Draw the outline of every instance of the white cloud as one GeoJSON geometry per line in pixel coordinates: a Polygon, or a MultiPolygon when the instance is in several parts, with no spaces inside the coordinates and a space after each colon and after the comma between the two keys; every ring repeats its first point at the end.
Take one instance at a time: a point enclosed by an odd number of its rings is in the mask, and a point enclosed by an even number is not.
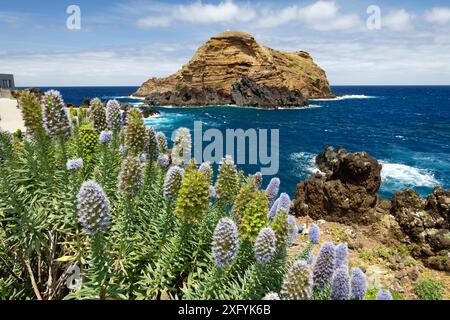
{"type": "Polygon", "coordinates": [[[388,14],[389,15],[383,16],[382,14],[381,21],[381,26],[389,28],[391,30],[398,31],[402,31],[410,29],[414,26],[412,24],[414,16],[408,12],[404,9],[400,9],[402,10],[393,11],[388,14]]]}
{"type": "Polygon", "coordinates": [[[269,9],[262,12],[261,17],[257,22],[257,26],[261,28],[271,28],[293,22],[304,23],[308,27],[312,29],[321,31],[338,30],[351,29],[359,26],[362,22],[361,18],[356,14],[342,14],[335,1],[318,1],[310,5],[304,7],[300,7],[296,5],[288,7],[275,11],[269,9]]]}
{"type": "Polygon", "coordinates": [[[173,20],[169,17],[159,16],[147,16],[149,17],[142,18],[137,21],[137,25],[142,28],[167,27],[170,26],[173,20]]]}
{"type": "Polygon", "coordinates": [[[425,12],[425,17],[426,21],[431,22],[429,23],[445,24],[450,22],[450,8],[442,7],[435,7],[437,8],[433,8],[430,10],[425,12]]]}
{"type": "Polygon", "coordinates": [[[329,80],[331,84],[352,85],[428,85],[439,84],[448,85],[450,77],[450,42],[444,43],[434,43],[434,33],[418,37],[416,32],[389,33],[389,35],[384,32],[378,33],[367,32],[364,38],[359,39],[350,39],[346,37],[327,38],[324,42],[321,38],[306,34],[299,36],[284,37],[283,35],[269,37],[271,41],[264,41],[267,46],[288,51],[304,50],[310,53],[316,63],[326,71],[329,80]]]}
{"type": "Polygon", "coordinates": [[[190,5],[180,5],[176,6],[173,15],[175,19],[192,23],[203,23],[201,24],[241,21],[246,22],[254,19],[256,15],[255,11],[250,6],[246,5],[241,6],[236,4],[231,0],[223,1],[216,5],[210,4],[205,4],[200,0],[190,5]]]}
{"type": "MultiPolygon", "coordinates": [[[[147,17],[141,18],[137,21],[137,25],[142,28],[149,28],[166,27],[176,22],[183,22],[193,24],[250,23],[260,28],[273,28],[293,22],[298,23],[302,23],[311,29],[324,31],[325,30],[340,30],[353,28],[362,24],[360,17],[356,14],[343,14],[335,1],[328,1],[320,0],[305,6],[293,5],[277,9],[273,9],[269,6],[244,4],[239,4],[231,0],[226,0],[222,1],[217,4],[209,4],[199,0],[189,5],[167,5],[164,9],[160,6],[152,10],[148,7],[145,7],[146,11],[154,11],[147,17]]],[[[128,11],[135,12],[129,8],[128,11]]]]}
{"type": "Polygon", "coordinates": [[[310,27],[313,29],[323,31],[342,30],[346,30],[356,28],[362,26],[362,20],[357,14],[353,14],[338,16],[325,22],[315,21],[310,23],[310,27]]]}
{"type": "Polygon", "coordinates": [[[154,44],[137,48],[114,48],[110,50],[89,50],[74,52],[44,52],[40,53],[26,52],[14,54],[0,54],[0,59],[3,72],[15,74],[17,86],[66,86],[89,85],[101,85],[134,86],[139,85],[145,81],[151,76],[166,76],[178,70],[194,52],[194,48],[190,45],[169,45],[161,43],[154,44]]]}
{"type": "Polygon", "coordinates": [[[137,25],[142,28],[166,27],[177,21],[185,22],[193,24],[208,24],[221,23],[244,22],[248,22],[254,20],[256,17],[256,11],[249,5],[239,5],[233,2],[233,0],[226,0],[219,3],[217,5],[204,3],[200,0],[188,5],[167,5],[164,9],[165,12],[162,13],[161,7],[154,8],[160,15],[153,14],[147,17],[142,18],[137,21],[137,25]]]}
{"type": "Polygon", "coordinates": [[[339,9],[334,1],[318,1],[305,7],[300,10],[300,15],[305,18],[309,20],[318,20],[334,18],[337,16],[339,9]]]}

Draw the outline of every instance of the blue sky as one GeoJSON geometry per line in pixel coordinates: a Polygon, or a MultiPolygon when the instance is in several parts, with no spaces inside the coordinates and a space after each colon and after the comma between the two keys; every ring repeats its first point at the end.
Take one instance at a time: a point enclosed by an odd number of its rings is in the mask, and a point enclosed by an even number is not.
{"type": "Polygon", "coordinates": [[[273,48],[287,51],[304,50],[310,52],[317,63],[326,70],[330,81],[333,85],[384,84],[450,84],[450,4],[449,0],[413,1],[342,0],[296,1],[184,0],[164,1],[123,0],[118,1],[15,0],[2,2],[0,9],[0,73],[14,73],[18,86],[139,85],[151,76],[164,76],[174,72],[187,62],[197,48],[215,34],[229,29],[250,32],[260,43],[273,48]],[[69,5],[78,5],[81,10],[81,30],[69,30],[66,26],[67,15],[66,10],[69,5]],[[366,23],[369,16],[367,10],[370,5],[377,5],[381,11],[380,29],[369,30],[366,23]]]}

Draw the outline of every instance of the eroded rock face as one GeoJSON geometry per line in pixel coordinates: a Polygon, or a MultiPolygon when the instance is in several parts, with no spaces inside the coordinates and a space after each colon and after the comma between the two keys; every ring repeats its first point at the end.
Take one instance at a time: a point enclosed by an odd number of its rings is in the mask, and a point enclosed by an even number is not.
{"type": "Polygon", "coordinates": [[[231,97],[232,103],[240,106],[259,107],[271,108],[272,107],[299,107],[307,105],[307,101],[299,90],[291,90],[286,87],[276,88],[278,87],[270,87],[263,85],[259,85],[254,81],[248,77],[244,77],[235,83],[232,87],[231,97]]]}
{"type": "Polygon", "coordinates": [[[403,231],[409,238],[409,246],[413,255],[418,258],[421,258],[427,265],[438,270],[443,270],[450,271],[450,258],[449,254],[450,250],[450,190],[446,190],[436,187],[433,192],[426,198],[421,198],[416,191],[409,189],[397,192],[394,196],[391,202],[391,214],[395,217],[403,231]]]}
{"type": "MultiPolygon", "coordinates": [[[[148,98],[159,105],[163,103],[182,106],[225,104],[239,104],[241,100],[235,91],[243,91],[238,88],[241,80],[248,77],[262,90],[269,90],[272,96],[282,96],[281,101],[291,104],[299,99],[298,92],[305,98],[316,98],[333,97],[325,72],[313,62],[308,53],[302,51],[290,53],[278,51],[259,45],[251,35],[240,32],[225,32],[212,38],[197,50],[193,58],[176,73],[165,78],[153,78],[145,82],[134,95],[148,98]],[[235,93],[235,100],[231,100],[233,89],[235,93]],[[186,99],[187,95],[191,95],[191,99],[186,99]],[[272,91],[276,89],[281,91],[272,91]]],[[[257,99],[253,98],[250,104],[244,99],[242,105],[248,104],[253,106],[255,102],[267,103],[263,96],[256,95],[257,99]]],[[[277,103],[280,99],[268,99],[277,103]]],[[[246,92],[249,86],[245,84],[246,92]]]]}
{"type": "Polygon", "coordinates": [[[316,173],[307,180],[298,184],[293,207],[294,213],[298,215],[307,215],[314,219],[322,219],[344,223],[359,223],[366,224],[375,221],[377,216],[376,207],[379,199],[377,194],[381,183],[381,166],[376,159],[363,152],[357,153],[349,153],[344,149],[335,150],[329,147],[316,157],[316,163],[323,173],[316,173]]]}
{"type": "Polygon", "coordinates": [[[223,90],[217,90],[212,88],[194,89],[185,87],[177,91],[164,92],[164,93],[153,92],[146,97],[146,104],[151,105],[163,106],[166,105],[198,106],[219,105],[234,105],[265,108],[292,107],[302,107],[307,105],[307,102],[299,90],[290,90],[285,87],[281,88],[275,88],[259,85],[250,78],[244,77],[237,82],[232,86],[231,95],[223,90]]]}

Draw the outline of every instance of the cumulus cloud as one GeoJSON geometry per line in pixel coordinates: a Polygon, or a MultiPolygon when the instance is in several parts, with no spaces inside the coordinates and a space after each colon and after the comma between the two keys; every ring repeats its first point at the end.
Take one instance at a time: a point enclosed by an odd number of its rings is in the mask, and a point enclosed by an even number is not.
{"type": "Polygon", "coordinates": [[[315,30],[340,30],[353,28],[362,24],[361,18],[356,14],[343,14],[335,1],[328,1],[320,0],[305,6],[293,5],[276,9],[272,9],[270,6],[243,4],[237,3],[232,0],[224,0],[217,4],[209,4],[199,0],[191,4],[185,5],[168,5],[165,9],[165,13],[161,13],[161,8],[158,9],[158,15],[153,14],[138,20],[137,25],[142,28],[166,27],[176,22],[183,22],[193,24],[245,23],[250,22],[255,26],[259,28],[272,28],[291,23],[303,23],[305,26],[315,30]]]}
{"type": "MultiPolygon", "coordinates": [[[[142,18],[137,21],[137,25],[142,28],[166,27],[178,21],[194,24],[210,24],[219,23],[242,22],[247,22],[256,19],[256,11],[249,5],[239,5],[231,0],[226,0],[216,4],[212,4],[204,3],[200,0],[199,0],[191,4],[185,5],[167,5],[165,12],[160,15],[153,14],[149,16],[142,18]]],[[[157,11],[162,11],[159,7],[157,11]]]]}
{"type": "Polygon", "coordinates": [[[212,4],[205,4],[201,1],[198,1],[190,5],[180,5],[176,6],[173,12],[173,15],[175,19],[192,23],[203,23],[201,24],[241,21],[246,22],[254,19],[256,15],[255,11],[248,5],[237,5],[231,0],[227,0],[216,5],[212,4]]]}
{"type": "Polygon", "coordinates": [[[433,8],[430,10],[425,12],[425,20],[431,23],[442,24],[446,24],[450,22],[450,8],[442,7],[435,7],[437,8],[433,8]]]}
{"type": "Polygon", "coordinates": [[[382,23],[382,27],[386,27],[390,29],[391,30],[398,31],[402,31],[413,28],[413,20],[414,16],[410,13],[405,10],[406,9],[400,9],[402,10],[393,11],[388,14],[385,16],[382,15],[381,21],[382,23]]]}

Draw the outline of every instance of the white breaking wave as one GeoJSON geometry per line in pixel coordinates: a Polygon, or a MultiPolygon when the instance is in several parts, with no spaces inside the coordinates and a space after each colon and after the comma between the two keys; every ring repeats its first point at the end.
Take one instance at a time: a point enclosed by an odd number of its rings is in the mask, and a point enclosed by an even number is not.
{"type": "Polygon", "coordinates": [[[372,99],[376,98],[375,96],[359,95],[345,95],[341,96],[338,96],[334,98],[313,99],[310,99],[310,101],[337,101],[353,99],[372,99]]]}
{"type": "Polygon", "coordinates": [[[294,161],[296,162],[296,164],[293,172],[297,175],[295,176],[301,177],[303,173],[304,174],[313,174],[317,172],[322,173],[318,168],[315,163],[315,159],[316,155],[308,152],[298,152],[290,154],[289,158],[294,161]]]}
{"type": "Polygon", "coordinates": [[[440,184],[438,180],[434,176],[430,170],[422,169],[410,166],[403,164],[394,163],[390,163],[383,161],[379,161],[382,165],[381,177],[383,182],[387,184],[391,184],[395,187],[405,188],[420,187],[433,187],[440,184]]]}
{"type": "Polygon", "coordinates": [[[324,106],[318,105],[312,105],[314,104],[302,107],[281,107],[276,110],[307,110],[312,109],[321,108],[324,106]]]}

